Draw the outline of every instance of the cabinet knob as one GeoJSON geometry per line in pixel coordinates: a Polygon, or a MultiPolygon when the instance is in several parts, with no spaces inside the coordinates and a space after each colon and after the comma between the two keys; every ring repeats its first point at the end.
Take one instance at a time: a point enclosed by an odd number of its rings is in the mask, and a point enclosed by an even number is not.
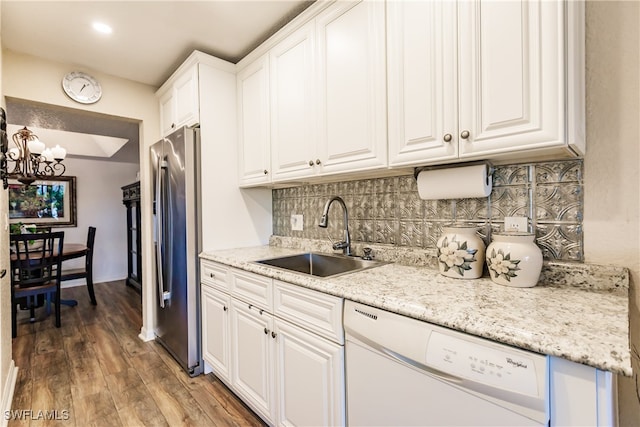
{"type": "Polygon", "coordinates": [[[309,163],[308,161],[309,166],[313,166],[314,164],[313,160],[309,160],[309,163]]]}
{"type": "Polygon", "coordinates": [[[215,278],[215,274],[214,273],[210,273],[210,277],[213,278],[215,278]]]}
{"type": "Polygon", "coordinates": [[[225,305],[224,307],[223,305],[223,311],[225,311],[225,313],[228,309],[229,308],[225,305]]]}
{"type": "Polygon", "coordinates": [[[263,172],[266,176],[268,174],[268,170],[265,169],[263,172]]]}
{"type": "Polygon", "coordinates": [[[174,129],[176,125],[174,124],[176,123],[172,123],[171,126],[172,129],[174,129]]]}
{"type": "Polygon", "coordinates": [[[468,139],[470,135],[469,131],[465,130],[461,132],[460,137],[463,139],[468,139]]]}
{"type": "Polygon", "coordinates": [[[277,335],[275,332],[271,332],[272,339],[273,337],[275,339],[277,335]]]}
{"type": "Polygon", "coordinates": [[[268,330],[265,326],[264,331],[264,333],[267,334],[270,332],[268,330]]]}
{"type": "Polygon", "coordinates": [[[448,133],[444,135],[443,140],[446,142],[451,142],[452,140],[452,135],[448,133]]]}
{"type": "Polygon", "coordinates": [[[253,306],[252,304],[248,304],[248,309],[251,310],[253,306]]]}
{"type": "Polygon", "coordinates": [[[260,315],[262,315],[264,311],[263,309],[260,309],[259,312],[260,315]]]}
{"type": "Polygon", "coordinates": [[[320,159],[316,159],[316,165],[320,165],[321,163],[320,159]]]}

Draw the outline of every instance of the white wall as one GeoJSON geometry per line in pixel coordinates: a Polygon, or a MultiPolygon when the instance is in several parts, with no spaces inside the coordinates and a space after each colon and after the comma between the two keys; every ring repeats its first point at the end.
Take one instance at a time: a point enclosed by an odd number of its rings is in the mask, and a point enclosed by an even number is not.
{"type": "MultiPolygon", "coordinates": [[[[4,278],[0,279],[0,412],[9,409],[15,385],[16,375],[16,371],[12,356],[11,319],[11,310],[10,281],[8,273],[4,278]]],[[[0,269],[7,269],[9,264],[9,246],[7,243],[9,238],[8,219],[8,192],[0,188],[0,221],[1,225],[0,230],[0,262],[0,269]]],[[[3,94],[2,80],[0,77],[0,99],[3,106],[5,106],[3,94]]],[[[1,51],[0,54],[0,70],[1,70],[4,59],[1,51]]],[[[6,425],[8,421],[2,421],[2,425],[6,425]]]]}
{"type": "MultiPolygon", "coordinates": [[[[119,163],[100,160],[74,159],[70,158],[65,160],[66,170],[65,175],[76,177],[77,219],[77,227],[67,227],[55,229],[65,232],[65,242],[73,242],[84,243],[87,237],[88,226],[93,226],[97,227],[94,254],[93,270],[94,283],[98,283],[124,279],[127,274],[127,258],[126,209],[122,202],[122,192],[121,187],[136,181],[137,164],[119,163]]],[[[74,262],[79,267],[83,265],[83,259],[65,262],[65,267],[74,267],[74,262]]],[[[67,282],[67,285],[84,284],[84,280],[67,282]]]]}
{"type": "Polygon", "coordinates": [[[200,102],[201,126],[201,171],[202,247],[203,251],[267,244],[272,231],[271,198],[271,189],[252,189],[240,190],[237,185],[238,169],[238,159],[236,117],[236,79],[234,74],[206,65],[200,65],[200,89],[202,94],[200,102]]]}
{"type": "Polygon", "coordinates": [[[637,425],[640,420],[640,407],[638,371],[640,367],[637,352],[640,347],[640,236],[640,180],[639,176],[640,164],[640,74],[639,67],[640,37],[638,26],[640,19],[640,2],[603,1],[599,2],[590,1],[586,3],[587,117],[587,151],[585,159],[584,228],[585,260],[590,263],[611,264],[629,268],[631,272],[630,325],[630,341],[636,352],[631,361],[636,378],[619,378],[620,425],[637,425]]]}
{"type": "MultiPolygon", "coordinates": [[[[159,109],[154,87],[105,74],[99,71],[43,59],[4,49],[3,54],[2,71],[3,95],[55,105],[79,109],[126,118],[140,123],[140,159],[141,183],[142,245],[147,248],[152,246],[151,222],[143,219],[151,217],[151,201],[150,172],[148,158],[148,147],[160,138],[159,109]],[[84,71],[91,74],[100,81],[103,91],[103,96],[99,102],[89,105],[82,105],[74,102],[65,95],[61,87],[61,80],[66,73],[74,70],[84,71]]],[[[151,329],[154,323],[152,273],[151,255],[146,251],[143,255],[143,289],[148,289],[143,300],[143,324],[141,335],[148,339],[152,336],[151,329]]],[[[97,239],[100,239],[100,228],[97,233],[97,239]]]]}

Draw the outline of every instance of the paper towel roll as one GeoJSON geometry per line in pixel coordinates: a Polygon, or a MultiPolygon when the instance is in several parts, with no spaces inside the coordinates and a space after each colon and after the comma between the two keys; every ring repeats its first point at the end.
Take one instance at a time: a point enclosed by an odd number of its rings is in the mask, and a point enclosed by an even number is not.
{"type": "Polygon", "coordinates": [[[424,170],[419,172],[416,179],[420,198],[425,200],[444,199],[473,198],[488,197],[491,192],[492,186],[492,180],[489,174],[489,168],[485,163],[468,166],[424,170]]]}

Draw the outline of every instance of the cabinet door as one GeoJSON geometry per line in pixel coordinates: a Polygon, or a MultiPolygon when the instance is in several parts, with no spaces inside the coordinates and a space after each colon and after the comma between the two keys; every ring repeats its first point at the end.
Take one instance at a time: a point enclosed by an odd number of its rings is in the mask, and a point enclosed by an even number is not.
{"type": "Polygon", "coordinates": [[[270,161],[269,114],[269,80],[268,57],[266,54],[261,57],[237,73],[238,102],[240,178],[240,185],[252,185],[270,182],[269,166],[270,161]]]}
{"type": "Polygon", "coordinates": [[[466,1],[458,3],[459,23],[459,116],[460,158],[564,145],[565,138],[564,95],[564,1],[529,0],[514,2],[476,1],[466,1]],[[469,136],[462,138],[467,131],[469,136]]]}
{"type": "Polygon", "coordinates": [[[175,101],[173,89],[169,89],[165,94],[161,96],[159,100],[160,110],[160,116],[161,132],[162,136],[166,136],[170,134],[175,128],[175,119],[176,115],[175,108],[175,101]]]}
{"type": "Polygon", "coordinates": [[[236,392],[241,395],[252,408],[273,422],[274,407],[273,340],[271,336],[273,320],[269,314],[253,306],[233,299],[231,305],[232,359],[232,384],[236,392]]]}
{"type": "Polygon", "coordinates": [[[323,174],[379,168],[387,165],[385,41],[385,2],[367,0],[356,2],[337,2],[322,12],[316,19],[317,26],[320,99],[319,105],[320,133],[319,151],[323,174]]]}
{"type": "Polygon", "coordinates": [[[387,3],[387,45],[389,144],[389,166],[417,164],[432,161],[454,159],[458,157],[457,116],[456,19],[456,6],[454,2],[433,1],[429,2],[412,2],[392,1],[387,3]]]}
{"type": "Polygon", "coordinates": [[[290,426],[316,426],[345,425],[344,347],[326,340],[284,321],[278,321],[275,339],[277,347],[278,373],[278,424],[290,426]]]}
{"type": "Polygon", "coordinates": [[[271,108],[271,147],[272,181],[313,175],[315,171],[317,135],[316,130],[314,68],[314,22],[311,21],[286,38],[270,50],[271,108]]]}
{"type": "Polygon", "coordinates": [[[174,84],[174,93],[176,117],[175,117],[176,127],[187,126],[192,126],[199,123],[199,107],[198,84],[198,66],[194,66],[191,70],[187,72],[182,76],[178,78],[174,84]]]}
{"type": "Polygon", "coordinates": [[[201,286],[202,322],[202,343],[203,359],[210,364],[214,372],[218,377],[227,382],[229,381],[230,345],[230,327],[229,316],[230,298],[229,296],[206,285],[201,286]]]}

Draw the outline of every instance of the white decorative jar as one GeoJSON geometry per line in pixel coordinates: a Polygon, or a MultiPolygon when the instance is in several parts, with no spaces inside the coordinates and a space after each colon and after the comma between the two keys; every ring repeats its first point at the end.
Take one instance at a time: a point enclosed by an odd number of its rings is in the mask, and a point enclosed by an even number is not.
{"type": "Polygon", "coordinates": [[[472,279],[478,278],[482,276],[485,256],[485,246],[483,241],[477,233],[478,227],[471,224],[453,224],[443,227],[443,234],[437,241],[437,252],[439,271],[442,275],[453,278],[472,279]]]}
{"type": "Polygon", "coordinates": [[[492,281],[502,285],[516,287],[532,287],[536,285],[539,279],[543,262],[542,252],[535,242],[535,235],[531,233],[507,232],[493,234],[492,241],[486,249],[486,261],[492,281]]]}

